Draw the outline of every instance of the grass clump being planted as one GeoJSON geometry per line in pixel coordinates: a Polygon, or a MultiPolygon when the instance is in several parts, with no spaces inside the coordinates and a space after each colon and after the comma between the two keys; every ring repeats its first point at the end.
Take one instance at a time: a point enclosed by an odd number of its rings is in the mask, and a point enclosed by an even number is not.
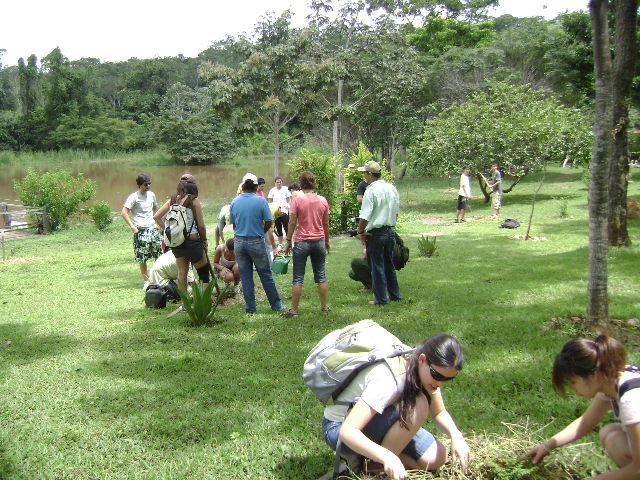
{"type": "MultiPolygon", "coordinates": [[[[320,435],[323,407],[301,382],[302,365],[311,348],[328,332],[366,318],[372,318],[411,346],[440,331],[459,338],[465,352],[465,369],[443,389],[447,408],[471,445],[470,479],[538,479],[581,478],[610,469],[595,433],[576,445],[555,450],[539,468],[520,460],[526,447],[556,432],[586,408],[586,402],[572,395],[561,399],[550,389],[552,358],[577,330],[568,319],[585,317],[588,248],[587,193],[576,170],[551,169],[537,198],[532,234],[546,236],[546,242],[515,242],[491,215],[491,206],[473,197],[474,211],[464,226],[454,225],[456,192],[448,192],[446,180],[406,179],[398,183],[401,199],[401,236],[413,254],[422,235],[442,237],[436,255],[426,261],[416,258],[397,273],[404,300],[381,307],[369,306],[370,295],[348,277],[350,261],[362,253],[357,239],[335,237],[327,261],[330,315],[319,316],[316,295],[303,295],[299,316],[288,320],[271,311],[262,292],[258,291],[258,313],[246,317],[241,298],[218,307],[214,326],[194,329],[187,314],[167,318],[168,310],[146,309],[139,271],[132,260],[130,231],[119,218],[109,228],[109,240],[91,224],[71,222],[68,230],[11,243],[14,254],[0,266],[0,376],[4,393],[0,398],[0,478],[117,478],[316,479],[332,468],[333,454],[320,435]],[[560,194],[567,196],[570,218],[559,219],[556,200],[560,194]]],[[[609,251],[610,317],[623,320],[629,338],[640,338],[637,328],[627,322],[640,312],[638,265],[640,261],[640,220],[628,222],[633,246],[609,251]]],[[[525,179],[504,199],[503,218],[527,218],[536,179],[525,179]]],[[[464,478],[452,463],[435,474],[416,473],[414,478],[464,478]]],[[[291,273],[274,278],[285,304],[291,304],[291,273]]],[[[631,172],[630,195],[640,195],[640,172],[631,172]]],[[[630,363],[640,364],[639,346],[626,343],[630,363]]],[[[205,209],[206,223],[214,226],[217,209],[205,209]]],[[[313,290],[313,274],[308,267],[304,283],[313,290]]],[[[442,439],[431,420],[424,426],[442,439]]]]}

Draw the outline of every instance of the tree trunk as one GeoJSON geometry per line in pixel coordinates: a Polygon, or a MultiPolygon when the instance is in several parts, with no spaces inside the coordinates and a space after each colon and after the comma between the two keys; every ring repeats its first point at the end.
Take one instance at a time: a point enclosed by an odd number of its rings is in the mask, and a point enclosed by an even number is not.
{"type": "Polygon", "coordinates": [[[396,173],[395,152],[395,137],[391,135],[390,154],[390,166],[391,174],[393,179],[396,180],[396,173]]]}
{"type": "Polygon", "coordinates": [[[595,135],[591,166],[591,182],[589,192],[589,247],[587,319],[592,325],[605,325],[608,320],[608,232],[607,228],[608,218],[608,187],[612,116],[612,69],[607,20],[608,0],[591,0],[589,4],[593,35],[594,61],[596,96],[596,110],[595,135]]]}
{"type": "Polygon", "coordinates": [[[530,214],[528,222],[527,230],[525,236],[525,240],[530,239],[530,234],[536,199],[539,192],[543,184],[546,175],[546,171],[543,171],[542,177],[537,188],[536,189],[533,194],[530,214]]]}
{"type": "MultiPolygon", "coordinates": [[[[479,183],[480,189],[484,197],[484,203],[489,203],[491,194],[492,194],[492,191],[488,190],[486,184],[486,183],[481,173],[477,172],[476,175],[477,178],[479,183]]],[[[451,184],[449,184],[449,188],[451,188],[451,184]]]]}
{"type": "MultiPolygon", "coordinates": [[[[336,156],[341,149],[342,151],[341,132],[341,121],[339,115],[333,125],[333,152],[336,156]]],[[[344,184],[342,158],[341,158],[337,167],[337,189],[338,193],[342,193],[344,184]]],[[[343,102],[343,92],[344,80],[339,78],[338,82],[337,103],[338,107],[341,107],[343,102]]]]}
{"type": "Polygon", "coordinates": [[[280,149],[279,130],[280,132],[279,122],[279,118],[273,124],[273,131],[274,153],[274,178],[279,176],[279,167],[280,149]]]}
{"type": "Polygon", "coordinates": [[[609,245],[614,246],[627,246],[631,244],[627,228],[627,194],[629,167],[628,132],[629,117],[627,103],[635,71],[636,51],[636,34],[637,0],[618,0],[616,4],[615,21],[616,28],[615,43],[615,55],[613,69],[613,137],[611,151],[611,169],[609,179],[609,223],[608,227],[609,245]]]}

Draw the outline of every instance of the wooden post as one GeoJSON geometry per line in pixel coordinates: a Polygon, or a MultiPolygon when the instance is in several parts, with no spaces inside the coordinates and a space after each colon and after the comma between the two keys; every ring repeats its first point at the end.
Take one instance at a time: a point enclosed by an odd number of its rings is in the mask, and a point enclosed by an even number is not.
{"type": "Polygon", "coordinates": [[[42,221],[42,233],[47,235],[50,231],[50,221],[48,213],[45,209],[43,212],[42,221]]]}

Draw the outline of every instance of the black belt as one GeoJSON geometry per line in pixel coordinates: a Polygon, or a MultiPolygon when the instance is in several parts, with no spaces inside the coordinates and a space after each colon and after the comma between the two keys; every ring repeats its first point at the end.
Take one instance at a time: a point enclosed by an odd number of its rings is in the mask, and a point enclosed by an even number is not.
{"type": "Polygon", "coordinates": [[[383,227],[379,227],[369,230],[368,234],[369,233],[381,232],[385,231],[390,230],[394,228],[394,226],[381,226],[383,227]]]}

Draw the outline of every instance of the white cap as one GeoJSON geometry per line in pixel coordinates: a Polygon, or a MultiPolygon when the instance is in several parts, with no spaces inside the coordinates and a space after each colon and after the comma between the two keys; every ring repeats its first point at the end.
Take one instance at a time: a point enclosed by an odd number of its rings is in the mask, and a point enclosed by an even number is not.
{"type": "Polygon", "coordinates": [[[254,185],[258,185],[258,180],[256,176],[254,174],[250,173],[246,173],[242,179],[242,184],[244,184],[247,180],[251,180],[254,185]]]}

